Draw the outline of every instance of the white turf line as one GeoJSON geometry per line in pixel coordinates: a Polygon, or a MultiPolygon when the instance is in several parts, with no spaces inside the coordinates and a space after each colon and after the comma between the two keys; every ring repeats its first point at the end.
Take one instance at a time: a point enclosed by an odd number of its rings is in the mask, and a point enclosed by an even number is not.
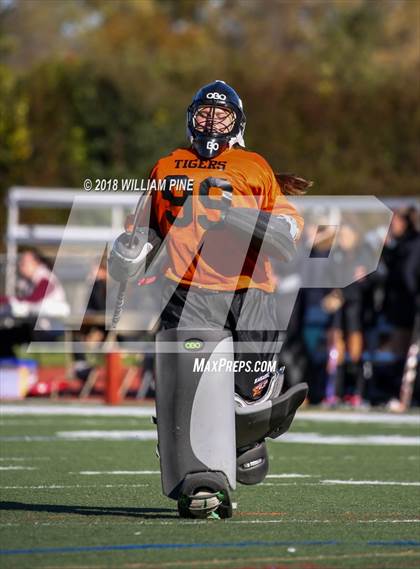
{"type": "MultiPolygon", "coordinates": [[[[24,404],[20,405],[16,404],[0,404],[0,415],[43,415],[102,416],[113,417],[117,416],[148,417],[155,415],[154,406],[118,406],[110,407],[102,405],[57,404],[24,404]]],[[[295,420],[323,422],[361,423],[400,424],[420,425],[420,415],[411,414],[401,415],[371,411],[372,412],[316,411],[308,411],[302,410],[297,413],[295,420]]]]}
{"type": "Polygon", "coordinates": [[[388,485],[411,486],[420,486],[420,482],[410,482],[388,481],[382,481],[376,480],[372,481],[362,480],[359,481],[355,480],[321,480],[321,484],[344,485],[388,485]]]}
{"type": "Polygon", "coordinates": [[[268,478],[310,478],[317,477],[320,475],[311,475],[292,473],[288,473],[290,474],[270,474],[265,477],[268,478]]]}
{"type": "Polygon", "coordinates": [[[52,459],[49,457],[0,457],[0,461],[4,462],[7,461],[14,461],[12,462],[19,461],[27,461],[42,460],[46,460],[48,461],[52,459]]]}
{"type": "Polygon", "coordinates": [[[47,489],[57,489],[80,488],[121,488],[125,487],[129,488],[142,487],[146,487],[150,485],[147,482],[142,484],[89,484],[85,485],[81,484],[67,485],[55,485],[21,486],[0,486],[0,489],[4,490],[9,489],[38,489],[42,490],[47,489]]]}
{"type": "Polygon", "coordinates": [[[111,417],[120,416],[143,417],[150,417],[155,414],[154,406],[147,407],[143,406],[128,407],[122,406],[115,406],[111,407],[104,405],[79,405],[70,403],[67,405],[51,405],[41,404],[37,405],[31,404],[27,405],[7,404],[0,405],[0,416],[13,415],[33,415],[86,416],[102,416],[111,417]]]}
{"type": "Polygon", "coordinates": [[[390,435],[321,435],[317,433],[287,433],[273,441],[277,443],[285,442],[290,443],[297,443],[335,445],[365,445],[388,446],[420,446],[420,437],[416,436],[390,435]]]}
{"type": "MultiPolygon", "coordinates": [[[[420,482],[393,481],[365,480],[352,480],[327,479],[314,482],[302,482],[282,483],[262,482],[259,486],[307,486],[328,485],[335,485],[378,486],[413,486],[417,487],[420,486],[420,482]]],[[[265,477],[269,479],[269,476],[265,477]]]]}
{"type": "MultiPolygon", "coordinates": [[[[292,483],[261,483],[260,486],[272,486],[295,485],[317,485],[321,484],[330,485],[338,485],[342,484],[347,485],[371,485],[402,486],[420,486],[420,482],[390,481],[384,481],[374,480],[370,481],[366,480],[338,480],[326,479],[310,483],[303,482],[301,483],[296,482],[292,483]]],[[[76,474],[92,476],[109,475],[159,475],[161,471],[135,470],[115,470],[111,471],[87,471],[71,472],[68,474],[76,474]]],[[[275,474],[267,475],[267,478],[276,479],[283,478],[316,478],[320,475],[308,475],[293,473],[288,474],[275,474]]]]}
{"type": "Polygon", "coordinates": [[[7,471],[14,470],[12,471],[19,470],[37,470],[37,467],[33,467],[15,466],[0,466],[0,471],[7,471]]]}
{"type": "Polygon", "coordinates": [[[90,439],[121,440],[128,440],[132,439],[143,440],[150,440],[154,441],[157,440],[157,432],[153,429],[148,430],[91,430],[67,431],[57,432],[56,435],[58,438],[73,439],[90,439]]]}
{"type": "MultiPolygon", "coordinates": [[[[161,474],[159,470],[154,471],[148,470],[124,471],[116,471],[90,471],[70,472],[69,474],[95,475],[103,475],[101,474],[110,475],[156,475],[161,474]]],[[[266,479],[267,478],[310,478],[320,476],[318,475],[309,475],[292,473],[290,474],[275,474],[267,475],[266,479]]]]}
{"type": "Polygon", "coordinates": [[[160,471],[143,470],[135,471],[119,471],[90,471],[70,472],[69,474],[95,475],[152,475],[156,475],[160,474],[160,471]]]}
{"type": "MultiPolygon", "coordinates": [[[[317,433],[288,433],[271,442],[278,443],[295,443],[329,445],[353,445],[394,446],[420,446],[420,437],[416,436],[390,435],[321,435],[317,433]]],[[[33,441],[46,442],[64,440],[71,441],[104,440],[110,441],[114,440],[123,441],[133,440],[144,441],[157,441],[157,431],[151,430],[104,430],[60,431],[51,436],[36,435],[32,436],[0,436],[0,442],[11,442],[16,441],[29,442],[33,441]]]]}
{"type": "MultiPolygon", "coordinates": [[[[344,480],[321,480],[313,483],[304,483],[300,484],[296,483],[261,483],[260,486],[310,486],[329,485],[341,485],[392,486],[420,486],[420,482],[379,481],[366,481],[344,480]]],[[[86,485],[82,484],[66,485],[52,484],[54,485],[42,485],[4,486],[0,486],[1,490],[28,489],[37,489],[41,490],[48,489],[85,488],[114,488],[123,487],[127,488],[144,487],[150,486],[148,483],[139,484],[96,484],[86,485]]],[[[88,471],[82,472],[76,474],[87,475],[140,475],[145,473],[140,471],[112,471],[108,472],[104,471],[98,472],[88,471]]]]}
{"type": "MultiPolygon", "coordinates": [[[[384,520],[377,519],[367,520],[311,520],[289,519],[280,519],[268,520],[264,519],[250,520],[245,520],[231,519],[228,524],[270,524],[268,523],[286,524],[290,523],[297,524],[335,524],[339,523],[350,524],[367,524],[372,523],[395,524],[400,523],[413,524],[420,523],[420,519],[384,520]]],[[[177,519],[163,521],[159,520],[153,521],[136,520],[133,522],[119,522],[120,526],[122,523],[140,525],[148,525],[152,526],[159,525],[188,525],[207,524],[209,520],[201,520],[197,519],[193,521],[189,521],[176,518],[177,519]]],[[[34,522],[33,526],[63,526],[74,523],[65,521],[53,522],[34,522]]],[[[21,523],[17,522],[0,523],[0,527],[21,526],[27,526],[26,522],[21,523]]],[[[89,521],[89,526],[96,525],[114,525],[114,522],[94,521],[89,521]]]]}
{"type": "MultiPolygon", "coordinates": [[[[292,519],[288,520],[284,519],[277,519],[273,520],[233,520],[229,523],[250,524],[279,523],[283,523],[321,524],[337,524],[338,520],[306,520],[292,519]]],[[[370,523],[410,523],[412,524],[420,522],[420,519],[398,520],[381,520],[375,519],[373,520],[339,520],[339,524],[340,523],[355,523],[359,524],[370,523]]]]}

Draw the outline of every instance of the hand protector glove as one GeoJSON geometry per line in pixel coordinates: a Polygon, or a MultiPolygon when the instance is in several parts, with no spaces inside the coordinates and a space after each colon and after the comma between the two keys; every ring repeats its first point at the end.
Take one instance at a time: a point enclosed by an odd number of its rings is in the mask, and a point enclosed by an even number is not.
{"type": "Polygon", "coordinates": [[[129,246],[131,235],[130,233],[122,233],[114,242],[108,261],[108,272],[113,279],[119,282],[123,282],[135,278],[139,273],[143,267],[150,263],[158,251],[162,241],[158,235],[153,229],[147,228],[137,228],[131,249],[129,246]]]}
{"type": "Polygon", "coordinates": [[[231,230],[247,239],[252,235],[250,244],[252,248],[279,260],[290,261],[294,256],[296,252],[296,247],[294,239],[295,235],[295,231],[291,226],[289,216],[275,215],[265,211],[248,208],[238,208],[232,207],[228,209],[224,219],[224,225],[231,230]]]}

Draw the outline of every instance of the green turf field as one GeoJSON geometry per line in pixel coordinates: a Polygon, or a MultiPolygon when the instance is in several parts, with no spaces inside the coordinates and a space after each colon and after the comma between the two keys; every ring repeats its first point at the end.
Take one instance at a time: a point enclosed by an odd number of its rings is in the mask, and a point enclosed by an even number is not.
{"type": "Polygon", "coordinates": [[[271,461],[270,475],[263,484],[255,487],[239,487],[233,497],[238,506],[231,520],[179,520],[174,502],[162,496],[155,452],[154,429],[149,417],[132,416],[139,408],[123,408],[127,416],[98,415],[93,407],[86,408],[84,416],[75,407],[72,415],[64,414],[66,408],[56,410],[56,414],[31,414],[8,406],[1,416],[1,437],[0,483],[2,496],[0,568],[100,568],[105,567],[134,568],[277,568],[288,567],[305,569],[338,568],[412,568],[420,566],[420,474],[419,425],[414,416],[397,418],[367,414],[367,420],[377,416],[377,422],[367,423],[363,416],[324,414],[301,412],[286,442],[271,442],[268,447],[271,461]]]}

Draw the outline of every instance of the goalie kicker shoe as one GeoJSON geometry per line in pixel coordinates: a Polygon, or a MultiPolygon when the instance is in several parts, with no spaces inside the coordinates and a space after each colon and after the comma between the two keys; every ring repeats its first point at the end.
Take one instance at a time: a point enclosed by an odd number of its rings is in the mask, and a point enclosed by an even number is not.
{"type": "Polygon", "coordinates": [[[219,472],[201,472],[187,475],[182,485],[182,488],[178,500],[178,510],[180,517],[187,518],[212,519],[222,519],[232,517],[232,505],[231,498],[227,481],[224,475],[219,472]]]}

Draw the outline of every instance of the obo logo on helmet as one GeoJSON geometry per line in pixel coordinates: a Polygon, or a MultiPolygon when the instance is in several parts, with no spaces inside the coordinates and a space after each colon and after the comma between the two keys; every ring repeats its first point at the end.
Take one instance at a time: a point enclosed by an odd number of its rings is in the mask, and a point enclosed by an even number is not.
{"type": "Polygon", "coordinates": [[[206,98],[211,99],[226,101],[227,98],[225,94],[216,92],[209,92],[211,93],[207,93],[206,98]]]}

